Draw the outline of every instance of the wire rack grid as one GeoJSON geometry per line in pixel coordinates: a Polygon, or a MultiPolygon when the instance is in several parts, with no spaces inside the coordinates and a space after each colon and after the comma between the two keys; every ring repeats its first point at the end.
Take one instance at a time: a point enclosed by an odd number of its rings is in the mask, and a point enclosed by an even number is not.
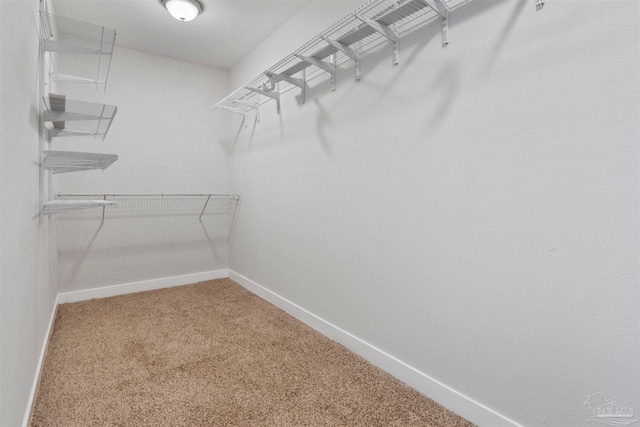
{"type": "Polygon", "coordinates": [[[56,137],[86,136],[100,138],[104,139],[117,112],[117,107],[115,106],[76,100],[70,100],[61,95],[48,94],[49,96],[43,98],[45,109],[43,114],[45,122],[52,123],[51,136],[56,137]]]}
{"type": "MultiPolygon", "coordinates": [[[[365,22],[365,20],[374,21],[393,30],[398,39],[440,18],[440,14],[422,0],[370,0],[348,15],[251,80],[214,105],[216,107],[246,113],[252,110],[239,102],[256,102],[260,105],[272,99],[261,95],[250,88],[262,88],[269,74],[278,74],[292,77],[304,71],[306,83],[327,75],[324,71],[301,59],[300,56],[305,56],[322,61],[332,57],[336,67],[351,62],[351,58],[339,50],[326,39],[330,39],[356,50],[360,54],[369,51],[382,44],[387,43],[388,39],[365,22]]],[[[444,0],[447,10],[452,11],[472,0],[444,0]]],[[[276,89],[278,94],[282,94],[298,86],[287,82],[281,82],[276,89]]]]}
{"type": "Polygon", "coordinates": [[[103,170],[110,166],[118,159],[118,155],[112,154],[92,153],[67,151],[47,150],[43,150],[44,159],[43,160],[43,167],[50,170],[54,174],[98,169],[103,170]]]}
{"type": "Polygon", "coordinates": [[[103,212],[98,211],[90,212],[79,212],[74,214],[75,219],[89,219],[101,216],[106,219],[121,218],[144,217],[196,216],[202,218],[211,215],[234,214],[240,200],[240,196],[236,194],[218,193],[82,193],[61,193],[56,195],[56,200],[64,201],[93,200],[100,200],[117,204],[117,209],[110,209],[103,212]]]}
{"type": "Polygon", "coordinates": [[[111,64],[111,59],[115,44],[116,30],[40,11],[41,37],[41,42],[44,51],[59,54],[83,54],[91,59],[91,66],[85,75],[78,76],[59,73],[53,57],[49,57],[49,67],[52,80],[60,82],[83,83],[94,83],[106,87],[111,64]]]}

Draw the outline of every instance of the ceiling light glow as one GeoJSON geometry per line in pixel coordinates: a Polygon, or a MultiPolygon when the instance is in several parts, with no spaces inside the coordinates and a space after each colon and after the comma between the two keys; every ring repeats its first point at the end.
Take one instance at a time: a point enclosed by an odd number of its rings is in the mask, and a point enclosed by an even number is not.
{"type": "Polygon", "coordinates": [[[202,5],[196,0],[164,0],[164,6],[173,17],[178,20],[183,22],[190,21],[196,18],[202,11],[202,5]]]}

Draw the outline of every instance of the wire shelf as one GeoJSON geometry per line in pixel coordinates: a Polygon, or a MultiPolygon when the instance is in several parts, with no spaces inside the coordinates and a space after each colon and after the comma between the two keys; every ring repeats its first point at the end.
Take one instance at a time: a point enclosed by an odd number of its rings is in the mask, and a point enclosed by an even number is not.
{"type": "Polygon", "coordinates": [[[116,30],[76,20],[42,12],[40,12],[41,34],[41,41],[44,52],[54,52],[60,55],[77,54],[85,55],[90,64],[88,68],[83,75],[76,76],[58,71],[56,65],[50,56],[50,72],[52,80],[60,82],[83,83],[93,83],[106,87],[111,63],[111,59],[115,43],[116,30]]]}
{"type": "Polygon", "coordinates": [[[68,100],[62,95],[49,94],[49,96],[43,98],[45,107],[44,115],[44,121],[52,124],[51,133],[51,137],[90,136],[104,139],[109,129],[117,111],[117,107],[113,106],[82,101],[72,100],[68,100]]]}
{"type": "Polygon", "coordinates": [[[43,168],[50,170],[54,174],[90,170],[104,170],[115,162],[119,157],[113,154],[91,153],[82,152],[60,151],[44,150],[43,168]]]}
{"type": "MultiPolygon", "coordinates": [[[[56,199],[62,201],[74,201],[92,199],[117,203],[118,209],[105,212],[105,218],[160,217],[158,216],[197,216],[202,220],[203,216],[225,214],[234,214],[240,200],[240,196],[236,194],[218,193],[72,193],[60,193],[56,195],[56,199]]],[[[76,219],[91,219],[91,214],[83,214],[83,218],[76,215],[76,219]]]]}
{"type": "MultiPolygon", "coordinates": [[[[253,79],[224,98],[212,107],[243,114],[272,99],[280,100],[278,96],[301,85],[293,83],[287,77],[301,77],[307,83],[319,77],[326,76],[328,72],[312,66],[314,61],[323,61],[319,66],[336,67],[348,62],[353,63],[361,54],[389,41],[389,37],[398,39],[435,20],[443,19],[443,45],[446,45],[446,28],[448,28],[448,13],[472,0],[370,0],[253,79]],[[277,86],[269,82],[269,76],[279,75],[277,86]],[[300,57],[312,58],[310,62],[300,57]]],[[[356,65],[356,78],[359,78],[359,66],[356,65]]]]}
{"type": "Polygon", "coordinates": [[[57,214],[79,210],[95,208],[111,206],[112,207],[116,206],[116,203],[112,201],[100,200],[51,200],[43,203],[41,213],[45,215],[53,214],[57,214]]]}

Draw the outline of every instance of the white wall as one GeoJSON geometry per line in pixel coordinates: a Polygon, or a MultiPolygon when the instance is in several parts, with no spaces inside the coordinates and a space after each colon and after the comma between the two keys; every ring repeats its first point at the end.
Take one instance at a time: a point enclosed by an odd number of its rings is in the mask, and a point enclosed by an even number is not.
{"type": "Polygon", "coordinates": [[[28,408],[30,393],[36,372],[38,358],[41,353],[55,298],[55,278],[50,279],[50,231],[47,219],[40,227],[38,219],[39,205],[39,183],[38,164],[40,159],[38,121],[38,26],[37,21],[38,1],[4,0],[0,2],[0,270],[0,426],[19,426],[28,408]]]}
{"type": "MultiPolygon", "coordinates": [[[[228,154],[224,137],[228,126],[223,112],[209,110],[210,106],[227,92],[228,72],[197,64],[123,47],[115,46],[106,94],[83,85],[59,84],[59,91],[68,98],[117,105],[118,112],[104,141],[81,138],[55,138],[51,144],[53,149],[110,153],[119,155],[119,160],[104,171],[91,171],[56,175],[57,191],[63,193],[205,193],[226,192],[228,188],[228,154]]],[[[123,205],[100,229],[100,210],[58,216],[60,288],[62,292],[227,268],[227,243],[228,223],[218,218],[208,225],[197,221],[203,201],[191,200],[167,206],[138,204],[123,205]]],[[[60,59],[59,67],[68,70],[82,65],[67,57],[60,59]]]]}
{"type": "MultiPolygon", "coordinates": [[[[302,107],[294,100],[294,90],[283,96],[282,116],[275,115],[275,104],[264,105],[260,125],[230,132],[239,135],[231,156],[230,189],[243,195],[230,268],[364,340],[483,405],[523,425],[582,426],[591,413],[583,404],[587,395],[598,391],[628,407],[640,408],[639,383],[638,247],[639,3],[629,1],[552,1],[537,13],[533,1],[473,1],[453,13],[449,47],[442,50],[437,22],[401,40],[400,66],[390,67],[390,47],[362,58],[362,81],[353,83],[351,68],[339,73],[336,92],[329,92],[327,82],[316,83],[302,107]]],[[[286,54],[270,38],[230,74],[235,85],[253,77],[286,54]],[[246,64],[257,64],[251,75],[246,64]]],[[[295,38],[303,24],[294,17],[273,36],[280,39],[295,38]]],[[[326,16],[324,28],[336,20],[326,16]]],[[[318,13],[312,25],[324,22],[318,13]]]]}

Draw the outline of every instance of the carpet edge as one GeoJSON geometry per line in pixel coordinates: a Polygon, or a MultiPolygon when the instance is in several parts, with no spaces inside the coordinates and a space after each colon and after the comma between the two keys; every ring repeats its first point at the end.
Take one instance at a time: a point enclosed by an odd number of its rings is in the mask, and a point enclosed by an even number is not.
{"type": "Polygon", "coordinates": [[[229,277],[249,291],[264,299],[329,338],[343,345],[347,348],[439,404],[479,426],[506,427],[523,427],[519,423],[480,403],[376,347],[292,302],[252,280],[230,269],[229,277]]]}
{"type": "Polygon", "coordinates": [[[31,388],[25,414],[21,426],[24,427],[28,427],[30,424],[34,408],[35,408],[36,398],[42,377],[44,365],[53,328],[59,304],[59,294],[57,294],[53,305],[51,314],[45,335],[44,335],[42,347],[36,367],[36,371],[34,376],[34,380],[31,388]]]}

